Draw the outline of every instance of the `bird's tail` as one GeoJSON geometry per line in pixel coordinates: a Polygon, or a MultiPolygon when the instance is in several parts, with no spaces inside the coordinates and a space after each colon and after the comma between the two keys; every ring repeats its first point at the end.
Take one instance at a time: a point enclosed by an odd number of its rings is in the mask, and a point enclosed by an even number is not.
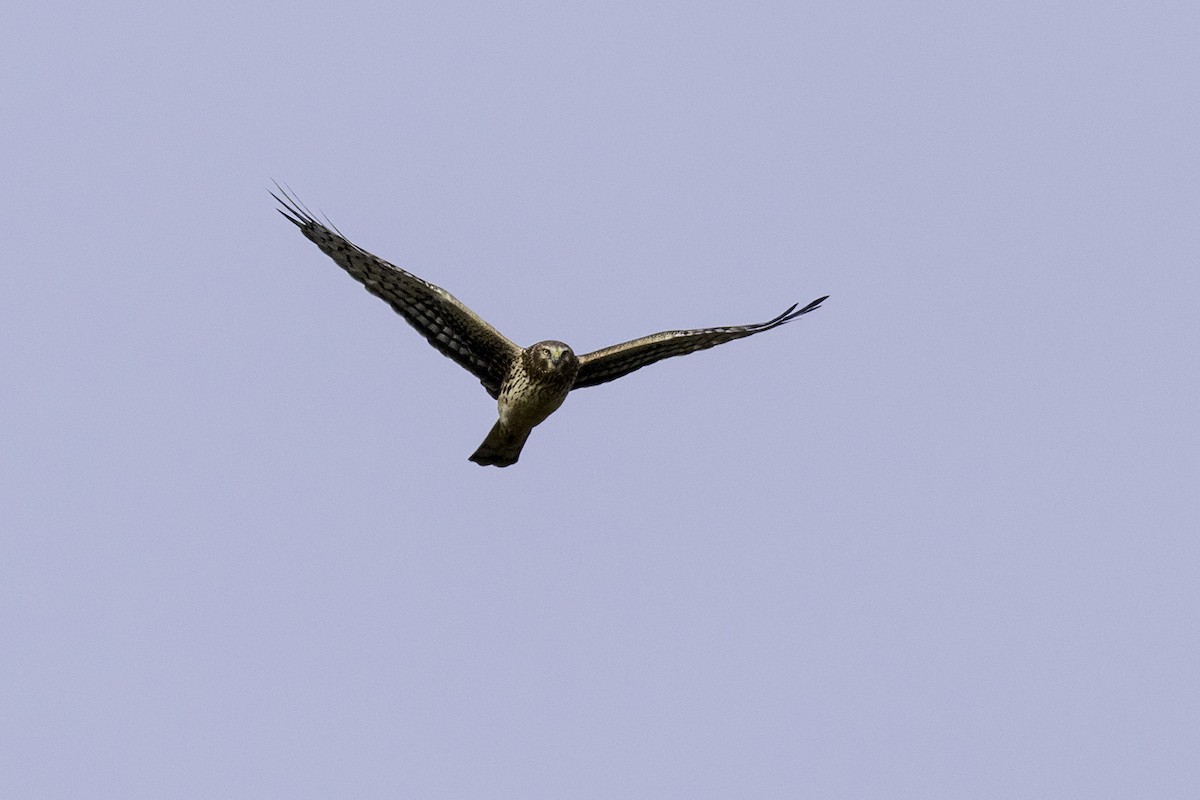
{"type": "Polygon", "coordinates": [[[483,466],[507,467],[518,462],[520,453],[532,429],[512,430],[498,420],[482,443],[469,460],[483,466]]]}

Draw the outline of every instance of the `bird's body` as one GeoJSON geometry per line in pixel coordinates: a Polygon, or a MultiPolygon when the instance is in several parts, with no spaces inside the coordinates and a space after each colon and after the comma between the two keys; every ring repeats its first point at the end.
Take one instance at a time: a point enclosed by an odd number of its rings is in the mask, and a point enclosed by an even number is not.
{"type": "Polygon", "coordinates": [[[777,327],[817,308],[825,296],[798,310],[796,304],[768,322],[751,325],[662,332],[579,356],[563,342],[547,340],[524,349],[513,343],[448,292],[359,248],[330,226],[322,224],[295,199],[281,190],[280,213],[369,291],[384,300],[424,336],[431,345],[475,375],[498,404],[499,419],[470,460],[482,465],[507,466],[516,463],[531,430],[561,406],[571,390],[611,381],[664,358],[687,354],[777,327]]]}
{"type": "Polygon", "coordinates": [[[568,345],[555,341],[544,341],[524,350],[514,362],[501,387],[498,399],[499,418],[484,441],[469,459],[483,466],[508,466],[516,462],[529,433],[562,405],[573,385],[579,369],[579,360],[568,345]]]}

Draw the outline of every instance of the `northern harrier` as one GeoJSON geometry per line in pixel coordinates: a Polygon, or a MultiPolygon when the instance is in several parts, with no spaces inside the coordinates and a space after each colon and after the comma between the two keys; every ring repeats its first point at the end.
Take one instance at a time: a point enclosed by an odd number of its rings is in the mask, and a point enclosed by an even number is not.
{"type": "Polygon", "coordinates": [[[438,350],[477,377],[490,396],[498,400],[499,418],[470,460],[482,465],[507,466],[515,464],[531,431],[562,404],[570,390],[609,382],[662,359],[683,355],[775,328],[817,308],[828,296],[822,297],[797,310],[798,303],[767,322],[747,325],[661,332],[578,356],[563,342],[548,340],[523,348],[513,343],[448,292],[365,251],[344,238],[333,226],[322,224],[293,197],[281,189],[282,197],[272,194],[280,204],[280,213],[370,292],[384,300],[438,350]]]}

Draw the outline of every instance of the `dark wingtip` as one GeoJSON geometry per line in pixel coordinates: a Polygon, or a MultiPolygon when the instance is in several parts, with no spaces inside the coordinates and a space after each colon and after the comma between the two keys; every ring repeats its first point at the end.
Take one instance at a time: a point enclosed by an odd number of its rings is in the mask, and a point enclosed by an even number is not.
{"type": "Polygon", "coordinates": [[[817,309],[830,295],[825,295],[811,302],[798,312],[796,316],[817,309]]]}
{"type": "Polygon", "coordinates": [[[305,225],[302,221],[296,218],[282,208],[278,208],[277,211],[282,216],[290,222],[300,228],[303,229],[305,225]]]}
{"type": "Polygon", "coordinates": [[[277,209],[285,218],[302,229],[314,224],[318,224],[314,215],[296,196],[289,188],[281,185],[276,181],[272,181],[279,193],[269,190],[269,194],[278,202],[281,208],[277,209]]]}
{"type": "MultiPolygon", "coordinates": [[[[276,209],[285,219],[302,229],[306,226],[302,215],[298,211],[293,204],[284,199],[288,195],[281,197],[272,191],[268,190],[268,192],[276,201],[280,207],[276,209]]],[[[279,192],[284,192],[281,188],[279,192]]]]}
{"type": "Polygon", "coordinates": [[[805,314],[818,308],[822,302],[830,296],[826,295],[821,297],[798,309],[799,303],[794,304],[777,317],[765,323],[761,324],[760,329],[767,329],[785,324],[805,314]]]}

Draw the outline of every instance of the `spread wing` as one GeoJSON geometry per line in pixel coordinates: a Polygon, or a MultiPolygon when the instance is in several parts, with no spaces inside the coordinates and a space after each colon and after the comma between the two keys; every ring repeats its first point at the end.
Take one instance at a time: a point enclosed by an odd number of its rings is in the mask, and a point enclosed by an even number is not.
{"type": "Polygon", "coordinates": [[[654,334],[580,356],[580,368],[572,389],[593,386],[619,378],[643,367],[666,358],[684,355],[775,328],[817,308],[828,296],[824,296],[797,310],[798,303],[793,305],[780,315],[766,322],[748,325],[687,330],[668,331],[654,334]]]}
{"type": "Polygon", "coordinates": [[[497,397],[503,380],[513,359],[520,353],[521,349],[445,290],[381,259],[351,243],[334,228],[321,223],[297,200],[280,187],[281,196],[272,194],[281,206],[279,212],[371,293],[384,300],[442,354],[450,358],[476,376],[491,395],[497,397]]]}

